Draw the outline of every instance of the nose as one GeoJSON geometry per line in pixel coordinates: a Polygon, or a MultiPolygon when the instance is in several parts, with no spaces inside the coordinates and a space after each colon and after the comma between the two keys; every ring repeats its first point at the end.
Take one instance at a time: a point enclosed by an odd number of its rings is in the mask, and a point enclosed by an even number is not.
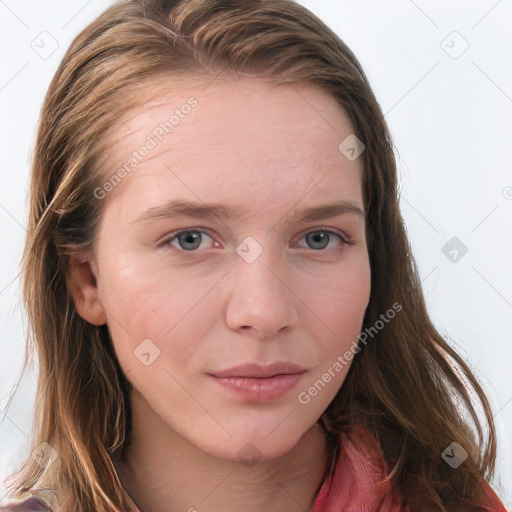
{"type": "Polygon", "coordinates": [[[240,258],[236,261],[234,270],[231,274],[230,298],[227,304],[226,315],[226,323],[230,329],[240,331],[251,332],[256,336],[262,338],[274,337],[281,331],[289,330],[295,326],[298,320],[298,314],[296,306],[298,300],[292,290],[288,273],[284,262],[278,262],[278,258],[272,256],[271,251],[264,250],[262,254],[253,262],[249,263],[240,258]]]}

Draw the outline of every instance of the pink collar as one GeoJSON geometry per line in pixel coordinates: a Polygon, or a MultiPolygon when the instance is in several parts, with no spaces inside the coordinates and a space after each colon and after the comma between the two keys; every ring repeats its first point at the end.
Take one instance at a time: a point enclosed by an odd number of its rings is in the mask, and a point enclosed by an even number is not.
{"type": "Polygon", "coordinates": [[[311,512],[323,512],[339,510],[374,512],[388,512],[401,511],[399,501],[393,498],[389,482],[386,476],[385,465],[377,444],[372,438],[365,434],[363,428],[354,428],[347,432],[337,434],[337,449],[333,455],[331,468],[320,489],[314,502],[311,512]]]}
{"type": "MultiPolygon", "coordinates": [[[[389,469],[385,463],[379,446],[375,439],[371,436],[362,427],[354,426],[347,431],[337,434],[337,451],[334,452],[330,469],[317,495],[310,512],[408,512],[410,509],[401,505],[400,497],[392,491],[389,476],[389,469]]],[[[480,507],[484,510],[491,512],[508,512],[489,484],[482,477],[482,483],[485,495],[480,507]]]]}

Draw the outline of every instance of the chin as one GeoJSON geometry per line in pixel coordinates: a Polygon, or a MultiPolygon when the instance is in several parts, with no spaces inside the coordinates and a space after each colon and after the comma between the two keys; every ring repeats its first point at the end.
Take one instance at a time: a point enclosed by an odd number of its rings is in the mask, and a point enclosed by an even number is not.
{"type": "Polygon", "coordinates": [[[312,426],[300,428],[300,425],[293,425],[293,429],[284,422],[272,431],[271,429],[259,427],[252,429],[248,428],[242,431],[238,434],[233,433],[233,437],[218,439],[211,439],[210,442],[202,447],[204,451],[215,457],[236,462],[241,462],[249,466],[259,463],[272,461],[284,456],[294,449],[300,441],[312,428],[312,426]]]}

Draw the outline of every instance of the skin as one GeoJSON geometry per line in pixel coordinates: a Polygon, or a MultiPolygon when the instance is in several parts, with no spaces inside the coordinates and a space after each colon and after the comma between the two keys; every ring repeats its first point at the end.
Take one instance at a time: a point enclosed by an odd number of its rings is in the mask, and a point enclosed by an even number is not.
{"type": "Polygon", "coordinates": [[[126,124],[113,135],[111,171],[121,165],[157,125],[193,95],[199,103],[103,201],[107,201],[92,254],[78,254],[72,266],[72,292],[78,313],[93,325],[107,324],[122,368],[133,387],[130,398],[133,418],[132,442],[120,471],[122,481],[142,511],[302,511],[310,507],[322,482],[331,453],[318,420],[341,386],[350,365],[345,365],[308,404],[299,403],[298,394],[309,389],[357,339],[370,295],[370,271],[364,216],[349,212],[320,220],[296,223],[301,209],[337,201],[347,201],[364,211],[361,158],[350,162],[337,147],[354,129],[335,99],[314,85],[277,85],[254,79],[218,80],[208,86],[182,87],[154,84],[162,90],[152,100],[132,112],[126,124]],[[289,360],[307,369],[293,389],[271,401],[248,400],[212,381],[210,373],[248,362],[266,363],[289,360]],[[184,217],[164,217],[143,221],[136,220],[147,210],[177,198],[232,207],[237,218],[221,220],[184,217]],[[181,228],[202,231],[199,247],[188,251],[168,235],[181,228]],[[248,235],[254,238],[264,251],[249,264],[235,250],[248,235]],[[146,338],[161,351],[148,367],[133,353],[146,338]],[[333,231],[324,242],[305,237],[321,229],[333,231]],[[248,464],[239,453],[249,443],[256,462],[248,464]]]}

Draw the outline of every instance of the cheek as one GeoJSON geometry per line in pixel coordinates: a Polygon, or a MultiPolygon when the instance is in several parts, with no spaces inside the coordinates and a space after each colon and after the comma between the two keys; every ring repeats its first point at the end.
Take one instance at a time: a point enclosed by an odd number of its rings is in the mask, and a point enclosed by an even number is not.
{"type": "Polygon", "coordinates": [[[124,260],[118,258],[116,268],[107,268],[108,280],[103,282],[101,298],[107,312],[108,324],[115,347],[120,359],[129,364],[134,363],[133,353],[143,341],[148,339],[157,346],[164,358],[170,358],[174,361],[189,361],[197,348],[197,340],[202,339],[202,333],[207,332],[215,315],[220,315],[207,295],[216,282],[215,276],[203,277],[188,273],[172,272],[167,268],[156,265],[147,265],[146,261],[131,257],[124,260]]]}
{"type": "Polygon", "coordinates": [[[353,361],[357,357],[359,337],[361,330],[364,316],[369,300],[371,288],[371,276],[368,258],[362,256],[357,258],[332,275],[330,279],[323,284],[322,291],[312,296],[311,310],[317,311],[322,322],[315,321],[320,327],[316,340],[320,356],[318,365],[303,389],[303,395],[298,396],[300,403],[306,404],[310,403],[320,411],[327,407],[340,388],[353,361]]]}
{"type": "Polygon", "coordinates": [[[371,288],[371,277],[369,264],[367,258],[361,258],[352,265],[347,266],[332,274],[324,282],[320,290],[311,296],[312,308],[319,312],[319,316],[324,322],[332,338],[346,340],[348,335],[352,336],[359,333],[369,300],[371,288]]]}
{"type": "MultiPolygon", "coordinates": [[[[344,270],[339,272],[322,287],[322,291],[312,296],[312,302],[307,304],[316,312],[320,312],[319,317],[322,322],[315,321],[316,326],[321,326],[315,337],[318,352],[320,356],[316,367],[299,391],[297,398],[299,403],[305,407],[304,412],[310,414],[312,410],[319,417],[335,397],[341,387],[351,365],[358,352],[358,342],[364,316],[370,298],[371,280],[369,264],[367,259],[362,258],[354,265],[346,266],[344,270]]],[[[313,331],[310,323],[309,331],[313,331]]]]}

